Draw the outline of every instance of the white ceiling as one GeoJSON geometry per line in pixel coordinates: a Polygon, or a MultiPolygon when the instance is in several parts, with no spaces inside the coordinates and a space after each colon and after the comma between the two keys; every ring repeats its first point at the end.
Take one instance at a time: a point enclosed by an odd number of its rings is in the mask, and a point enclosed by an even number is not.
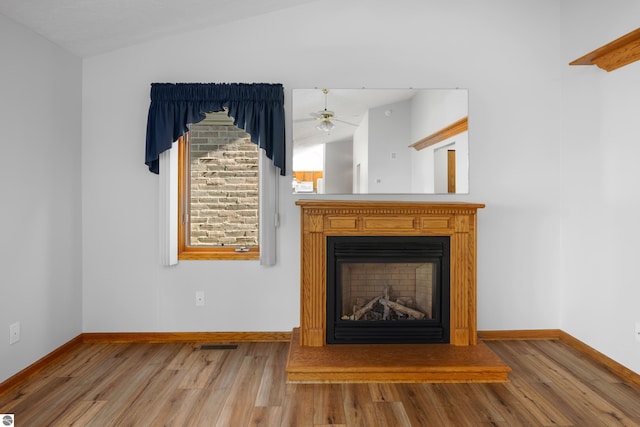
{"type": "MultiPolygon", "coordinates": [[[[144,42],[271,13],[276,11],[322,0],[0,0],[0,13],[39,34],[47,39],[81,57],[89,57],[144,42]]],[[[369,108],[408,97],[406,90],[358,91],[347,91],[332,89],[328,99],[328,108],[336,112],[336,128],[328,134],[314,128],[318,122],[309,115],[324,108],[324,96],[319,88],[307,91],[301,90],[294,94],[294,126],[293,139],[299,144],[310,145],[340,140],[351,137],[356,127],[341,122],[359,123],[365,111],[369,108]]]]}
{"type": "Polygon", "coordinates": [[[0,0],[0,13],[19,23],[79,56],[86,57],[103,53],[151,40],[260,15],[318,0],[0,0]]]}

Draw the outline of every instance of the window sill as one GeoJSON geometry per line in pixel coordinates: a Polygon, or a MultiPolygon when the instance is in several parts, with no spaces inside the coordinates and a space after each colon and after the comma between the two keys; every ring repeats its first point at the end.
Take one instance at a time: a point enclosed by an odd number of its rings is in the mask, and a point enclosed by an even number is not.
{"type": "Polygon", "coordinates": [[[248,252],[236,252],[234,248],[218,248],[214,249],[210,248],[197,248],[191,247],[183,249],[179,252],[178,257],[179,260],[259,260],[260,256],[259,248],[250,248],[248,252]]]}

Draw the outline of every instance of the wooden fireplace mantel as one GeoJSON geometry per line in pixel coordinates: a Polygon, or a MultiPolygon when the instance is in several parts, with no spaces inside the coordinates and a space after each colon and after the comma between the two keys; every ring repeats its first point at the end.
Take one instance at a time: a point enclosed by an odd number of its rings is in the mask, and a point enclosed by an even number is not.
{"type": "Polygon", "coordinates": [[[378,236],[450,236],[450,301],[450,344],[457,346],[477,345],[476,303],[476,211],[486,205],[471,203],[373,201],[315,200],[300,200],[295,203],[301,207],[301,297],[300,346],[321,347],[326,345],[326,237],[339,235],[378,236]]]}

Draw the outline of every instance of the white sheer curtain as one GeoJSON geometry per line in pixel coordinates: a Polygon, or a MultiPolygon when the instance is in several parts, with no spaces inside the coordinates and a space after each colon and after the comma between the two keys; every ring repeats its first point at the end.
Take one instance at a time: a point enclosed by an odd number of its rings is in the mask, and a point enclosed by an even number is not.
{"type": "Polygon", "coordinates": [[[159,179],[159,234],[160,258],[161,264],[167,266],[176,265],[178,262],[178,197],[178,149],[175,142],[172,148],[163,152],[159,156],[159,164],[160,168],[159,179]]]}
{"type": "MultiPolygon", "coordinates": [[[[159,193],[160,260],[162,265],[167,266],[177,265],[178,261],[177,246],[178,234],[178,153],[177,142],[170,149],[160,154],[159,193]]],[[[278,200],[278,169],[267,157],[264,150],[260,150],[260,183],[259,187],[260,195],[259,231],[260,249],[260,265],[269,266],[276,264],[277,235],[276,231],[279,225],[278,200]]]]}
{"type": "Polygon", "coordinates": [[[279,225],[279,216],[278,207],[279,203],[278,184],[278,178],[279,174],[278,169],[267,157],[264,150],[260,150],[260,161],[259,168],[260,172],[259,197],[260,214],[259,223],[260,259],[260,265],[269,266],[276,264],[277,235],[276,231],[279,225]]]}

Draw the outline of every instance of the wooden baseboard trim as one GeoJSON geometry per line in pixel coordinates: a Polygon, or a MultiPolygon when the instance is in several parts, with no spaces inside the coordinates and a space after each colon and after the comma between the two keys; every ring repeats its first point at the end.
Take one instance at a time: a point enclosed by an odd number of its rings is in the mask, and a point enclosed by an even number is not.
{"type": "Polygon", "coordinates": [[[627,382],[640,386],[640,375],[620,364],[574,337],[565,332],[561,331],[560,336],[560,340],[565,344],[588,357],[600,365],[604,367],[627,382]]]}
{"type": "Polygon", "coordinates": [[[289,342],[291,339],[291,332],[139,332],[109,332],[105,333],[86,333],[82,334],[82,343],[158,343],[181,342],[289,342]]]}
{"type": "Polygon", "coordinates": [[[604,367],[627,382],[640,386],[640,375],[622,365],[591,347],[569,334],[559,329],[550,329],[548,330],[516,330],[494,331],[478,331],[478,338],[485,341],[494,340],[559,340],[570,347],[604,367]]]}
{"type": "Polygon", "coordinates": [[[483,331],[478,331],[478,338],[485,341],[492,340],[558,340],[561,336],[561,331],[558,329],[543,329],[541,330],[505,330],[483,331]]]}
{"type": "Polygon", "coordinates": [[[6,380],[0,383],[0,397],[12,389],[38,373],[52,364],[58,359],[72,351],[83,343],[81,334],[51,352],[27,367],[6,380]]]}

